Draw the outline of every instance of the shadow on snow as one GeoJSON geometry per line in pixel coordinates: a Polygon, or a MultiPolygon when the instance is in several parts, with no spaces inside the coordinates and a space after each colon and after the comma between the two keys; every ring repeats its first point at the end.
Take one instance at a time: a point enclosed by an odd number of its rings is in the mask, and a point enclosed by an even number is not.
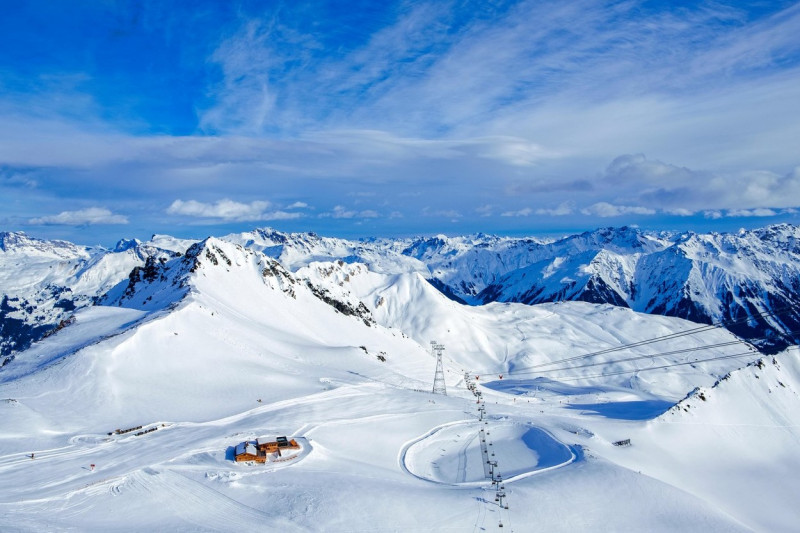
{"type": "Polygon", "coordinates": [[[629,420],[648,420],[656,417],[662,414],[671,408],[674,404],[673,402],[658,400],[648,400],[646,401],[635,401],[613,402],[586,404],[573,404],[566,406],[570,409],[588,411],[586,414],[601,416],[612,419],[629,420]]]}

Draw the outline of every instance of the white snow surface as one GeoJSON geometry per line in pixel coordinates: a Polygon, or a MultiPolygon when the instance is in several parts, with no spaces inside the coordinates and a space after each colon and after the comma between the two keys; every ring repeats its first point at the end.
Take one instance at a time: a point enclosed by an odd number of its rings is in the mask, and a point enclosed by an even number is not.
{"type": "MultiPolygon", "coordinates": [[[[47,241],[30,237],[23,233],[0,233],[0,298],[9,309],[0,309],[7,317],[21,322],[29,327],[49,329],[72,316],[72,311],[92,304],[94,298],[101,296],[126,279],[133,269],[143,265],[148,257],[165,259],[175,254],[152,243],[142,243],[136,240],[120,241],[114,251],[98,247],[81,247],[65,241],[47,241]]],[[[25,346],[17,346],[17,341],[12,338],[0,338],[0,348],[17,351],[25,346]]]]}
{"type": "Polygon", "coordinates": [[[317,262],[339,261],[365,264],[373,272],[391,274],[418,273],[452,297],[469,303],[508,302],[537,303],[572,300],[609,303],[651,314],[677,316],[700,322],[726,323],[739,334],[772,354],[790,345],[800,324],[800,306],[797,280],[800,275],[800,227],[789,224],[777,224],[765,228],[735,233],[684,234],[647,232],[632,227],[606,228],[549,241],[532,238],[497,237],[481,234],[457,237],[437,236],[428,238],[348,240],[323,237],[310,233],[282,233],[267,228],[226,236],[228,240],[277,258],[293,272],[317,262]]]}
{"type": "Polygon", "coordinates": [[[800,517],[795,495],[800,494],[800,363],[793,349],[748,366],[759,354],[655,370],[648,367],[749,352],[734,344],[692,353],[681,350],[737,341],[721,328],[596,357],[604,365],[533,374],[534,365],[689,330],[698,325],[678,319],[645,315],[605,305],[570,303],[528,306],[506,302],[471,308],[446,299],[418,273],[371,267],[357,261],[311,262],[291,274],[254,247],[208,238],[186,255],[158,266],[153,279],[118,289],[107,305],[80,310],[74,323],[31,346],[0,374],[0,531],[240,531],[244,530],[337,531],[794,531],[800,517]],[[262,435],[288,435],[302,443],[304,451],[293,461],[260,465],[233,462],[233,447],[262,435]],[[483,424],[503,477],[509,509],[498,506],[491,481],[483,477],[477,430],[483,424]],[[433,339],[445,345],[446,396],[430,394],[435,364],[428,346],[433,339]],[[479,421],[475,396],[465,387],[464,372],[476,373],[488,416],[479,421]],[[355,308],[362,302],[372,320],[340,311],[355,308]],[[631,446],[614,446],[612,442],[631,438],[631,446]],[[620,361],[653,353],[658,357],[620,361]],[[140,427],[119,435],[114,430],[140,427]]]}

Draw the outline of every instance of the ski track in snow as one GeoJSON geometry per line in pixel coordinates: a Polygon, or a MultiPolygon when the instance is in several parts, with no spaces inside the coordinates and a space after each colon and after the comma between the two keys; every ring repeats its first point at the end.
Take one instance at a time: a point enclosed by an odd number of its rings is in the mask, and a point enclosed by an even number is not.
{"type": "MultiPolygon", "coordinates": [[[[466,482],[467,447],[478,437],[478,423],[474,421],[457,421],[438,426],[405,444],[400,452],[399,462],[404,472],[418,479],[433,483],[461,487],[467,487],[471,488],[484,486],[492,482],[487,480],[473,481],[466,482]],[[461,433],[469,434],[455,452],[457,459],[456,482],[447,482],[440,479],[434,479],[419,473],[415,472],[416,468],[409,461],[409,451],[416,446],[424,445],[439,433],[446,429],[451,429],[459,426],[465,426],[461,433]]],[[[540,473],[552,471],[566,466],[574,462],[577,458],[575,453],[551,434],[541,428],[530,426],[528,431],[538,431],[547,436],[555,444],[562,446],[569,453],[569,457],[557,463],[545,467],[531,466],[527,471],[519,472],[504,478],[505,483],[509,483],[529,477],[540,473]]],[[[494,441],[494,452],[500,457],[504,457],[504,452],[499,450],[503,447],[501,441],[494,441]]],[[[500,426],[494,423],[487,426],[497,432],[500,426]]],[[[500,471],[503,471],[504,463],[498,459],[500,463],[500,471]]]]}
{"type": "Polygon", "coordinates": [[[156,494],[170,510],[184,520],[200,529],[214,531],[232,531],[248,529],[255,523],[262,522],[269,517],[265,513],[236,501],[200,483],[194,481],[178,473],[167,470],[157,470],[147,467],[132,474],[126,490],[141,491],[156,494]]]}

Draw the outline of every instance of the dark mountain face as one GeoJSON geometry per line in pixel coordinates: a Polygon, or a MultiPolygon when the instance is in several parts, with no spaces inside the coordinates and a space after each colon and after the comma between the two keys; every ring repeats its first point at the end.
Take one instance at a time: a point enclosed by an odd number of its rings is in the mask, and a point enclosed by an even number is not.
{"type": "Polygon", "coordinates": [[[91,305],[118,282],[126,277],[134,267],[144,266],[148,259],[172,257],[174,253],[134,240],[121,240],[113,250],[77,246],[65,241],[50,241],[33,238],[23,233],[0,233],[0,357],[0,365],[10,363],[14,353],[28,348],[30,344],[65,326],[76,309],[91,305]]]}
{"type": "MultiPolygon", "coordinates": [[[[617,231],[605,229],[570,237],[538,247],[526,266],[506,273],[477,293],[477,304],[498,301],[532,304],[557,301],[575,300],[629,307],[640,312],[678,317],[700,323],[720,324],[769,353],[778,351],[797,343],[800,319],[800,228],[785,224],[748,232],[701,235],[691,233],[663,238],[626,228],[617,231]]],[[[444,285],[457,294],[463,281],[453,275],[444,285]]],[[[517,258],[513,262],[524,264],[524,260],[517,258]]]]}

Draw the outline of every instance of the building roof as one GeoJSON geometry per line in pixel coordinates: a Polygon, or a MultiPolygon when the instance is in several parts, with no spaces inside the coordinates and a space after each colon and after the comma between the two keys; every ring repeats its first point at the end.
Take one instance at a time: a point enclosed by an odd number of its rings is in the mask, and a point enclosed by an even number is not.
{"type": "Polygon", "coordinates": [[[236,446],[235,451],[236,456],[242,455],[244,454],[257,455],[257,450],[255,446],[249,442],[242,442],[236,446]]]}

